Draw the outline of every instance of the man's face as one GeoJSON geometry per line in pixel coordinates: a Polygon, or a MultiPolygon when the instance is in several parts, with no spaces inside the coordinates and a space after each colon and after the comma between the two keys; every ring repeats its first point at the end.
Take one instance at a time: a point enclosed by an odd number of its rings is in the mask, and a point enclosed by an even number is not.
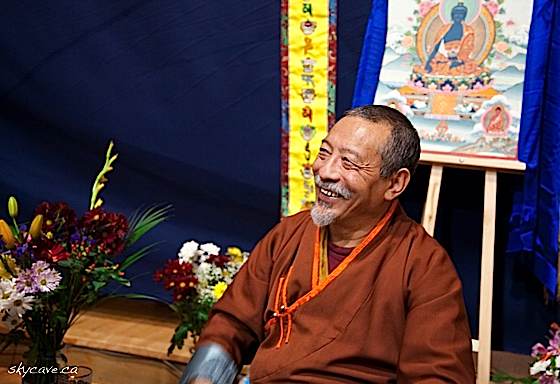
{"type": "Polygon", "coordinates": [[[341,223],[353,221],[366,220],[385,202],[384,193],[391,182],[380,177],[381,156],[380,152],[389,137],[390,132],[389,128],[383,125],[372,123],[357,117],[345,117],[336,124],[323,141],[318,155],[313,165],[316,183],[317,200],[311,211],[312,218],[317,225],[328,225],[334,222],[341,223]]]}

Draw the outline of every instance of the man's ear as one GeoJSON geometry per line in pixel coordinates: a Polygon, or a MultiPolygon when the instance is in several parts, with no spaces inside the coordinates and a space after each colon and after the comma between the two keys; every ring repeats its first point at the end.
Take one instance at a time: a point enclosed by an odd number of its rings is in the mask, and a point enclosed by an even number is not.
{"type": "Polygon", "coordinates": [[[405,168],[401,168],[394,174],[389,178],[390,182],[388,187],[385,192],[384,196],[385,200],[391,201],[395,199],[404,192],[409,183],[411,178],[411,174],[409,170],[405,168]]]}

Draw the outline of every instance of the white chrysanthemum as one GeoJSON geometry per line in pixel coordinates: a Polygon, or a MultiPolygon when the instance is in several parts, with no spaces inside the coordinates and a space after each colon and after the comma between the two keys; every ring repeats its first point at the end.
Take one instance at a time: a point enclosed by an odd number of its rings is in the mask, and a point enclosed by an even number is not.
{"type": "Polygon", "coordinates": [[[207,300],[214,301],[214,298],[213,287],[206,287],[202,288],[199,288],[198,291],[199,296],[201,299],[206,301],[207,300]]]}
{"type": "Polygon", "coordinates": [[[28,310],[32,310],[32,304],[34,300],[34,296],[26,296],[23,292],[15,291],[10,295],[8,306],[6,307],[6,311],[12,315],[16,315],[20,317],[28,310]]]}
{"type": "Polygon", "coordinates": [[[16,326],[20,324],[22,320],[21,319],[17,314],[10,312],[0,312],[0,315],[1,323],[10,330],[14,329],[16,326]]]}
{"type": "Polygon", "coordinates": [[[551,361],[549,360],[540,360],[536,362],[530,367],[530,375],[535,375],[541,372],[545,372],[548,367],[551,363],[551,361]]]}
{"type": "Polygon", "coordinates": [[[5,295],[9,296],[11,292],[15,290],[15,283],[14,279],[6,280],[8,279],[0,279],[0,299],[4,298],[5,295]]]}
{"type": "Polygon", "coordinates": [[[12,294],[15,290],[15,283],[13,279],[12,280],[0,279],[0,311],[7,309],[11,307],[10,300],[12,294]]]}
{"type": "Polygon", "coordinates": [[[196,275],[199,281],[208,281],[212,274],[212,264],[206,262],[202,262],[196,269],[196,275]]]}
{"type": "Polygon", "coordinates": [[[200,246],[200,249],[210,255],[219,255],[220,249],[219,247],[212,243],[207,243],[200,246]]]}
{"type": "Polygon", "coordinates": [[[43,270],[38,274],[37,279],[37,285],[40,292],[50,292],[58,287],[62,278],[59,272],[53,269],[48,268],[43,270]]]}
{"type": "Polygon", "coordinates": [[[196,254],[198,250],[199,245],[197,242],[190,240],[192,241],[185,242],[181,248],[178,254],[179,260],[180,263],[189,262],[193,263],[193,259],[196,254]]]}

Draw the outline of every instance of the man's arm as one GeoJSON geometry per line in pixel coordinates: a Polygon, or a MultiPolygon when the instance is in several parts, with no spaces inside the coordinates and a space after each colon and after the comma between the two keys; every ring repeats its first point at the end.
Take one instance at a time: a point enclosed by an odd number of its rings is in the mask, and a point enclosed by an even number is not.
{"type": "Polygon", "coordinates": [[[182,376],[179,384],[231,384],[237,375],[238,370],[237,366],[229,354],[218,344],[213,343],[209,343],[197,349],[182,376]]]}
{"type": "Polygon", "coordinates": [[[475,376],[471,348],[471,336],[463,300],[461,284],[451,260],[444,250],[432,238],[424,242],[424,247],[413,248],[414,255],[407,271],[407,312],[404,336],[399,358],[398,383],[460,383],[471,384],[475,382],[475,376]]]}
{"type": "Polygon", "coordinates": [[[212,310],[209,321],[203,330],[199,339],[197,349],[186,369],[180,383],[185,384],[197,383],[201,380],[208,380],[213,384],[231,384],[238,371],[238,367],[251,361],[263,335],[263,315],[268,299],[268,288],[272,264],[272,255],[275,244],[278,240],[276,235],[279,225],[262,239],[256,246],[245,264],[240,270],[232,283],[212,310]]]}

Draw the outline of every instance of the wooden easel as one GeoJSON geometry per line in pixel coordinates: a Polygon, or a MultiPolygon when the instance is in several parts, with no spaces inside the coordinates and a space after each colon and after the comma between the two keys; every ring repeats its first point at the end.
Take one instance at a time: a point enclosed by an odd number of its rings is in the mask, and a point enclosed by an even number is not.
{"type": "Polygon", "coordinates": [[[429,234],[433,236],[435,225],[440,189],[442,181],[443,166],[474,168],[485,172],[484,203],[482,240],[481,273],[479,304],[479,331],[478,340],[473,340],[473,351],[478,352],[477,371],[477,384],[490,384],[491,362],[491,340],[493,285],[494,254],[496,210],[497,176],[497,170],[511,172],[523,172],[526,165],[518,161],[495,159],[469,158],[450,155],[422,153],[420,162],[432,165],[431,170],[426,202],[422,218],[422,224],[429,234]]]}

